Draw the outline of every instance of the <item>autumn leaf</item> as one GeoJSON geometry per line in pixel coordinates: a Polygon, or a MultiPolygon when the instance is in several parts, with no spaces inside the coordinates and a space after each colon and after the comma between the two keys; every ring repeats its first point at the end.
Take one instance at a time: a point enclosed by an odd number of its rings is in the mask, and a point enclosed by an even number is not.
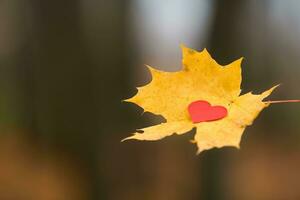
{"type": "Polygon", "coordinates": [[[235,61],[225,66],[219,65],[210,55],[206,49],[200,52],[182,46],[183,58],[183,70],[176,72],[166,72],[158,70],[148,66],[152,76],[151,82],[145,86],[137,88],[138,91],[136,95],[124,101],[135,103],[143,108],[145,112],[150,112],[164,117],[167,122],[139,130],[131,136],[127,137],[122,141],[131,139],[142,140],[158,140],[175,133],[179,135],[183,134],[196,127],[196,133],[194,137],[194,143],[196,143],[198,148],[198,153],[215,147],[220,148],[226,146],[231,146],[239,148],[241,137],[246,127],[252,124],[253,121],[264,108],[270,105],[268,102],[263,102],[263,99],[270,95],[277,86],[257,95],[250,93],[240,95],[241,90],[240,88],[242,79],[241,72],[241,66],[242,58],[235,61]]]}

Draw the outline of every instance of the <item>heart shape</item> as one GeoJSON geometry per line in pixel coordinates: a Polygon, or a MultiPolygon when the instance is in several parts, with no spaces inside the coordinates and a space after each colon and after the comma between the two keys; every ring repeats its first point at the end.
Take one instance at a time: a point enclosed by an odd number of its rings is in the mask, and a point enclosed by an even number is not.
{"type": "Polygon", "coordinates": [[[226,108],[222,106],[210,106],[212,105],[208,102],[203,100],[197,100],[199,101],[195,101],[189,104],[188,109],[188,111],[191,117],[191,120],[195,123],[211,121],[213,121],[221,119],[227,116],[228,113],[226,108]]]}

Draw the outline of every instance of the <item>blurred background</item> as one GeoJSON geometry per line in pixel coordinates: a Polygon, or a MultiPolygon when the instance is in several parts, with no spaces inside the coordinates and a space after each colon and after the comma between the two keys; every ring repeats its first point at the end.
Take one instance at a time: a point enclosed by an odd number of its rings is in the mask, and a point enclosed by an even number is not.
{"type": "Polygon", "coordinates": [[[243,56],[243,92],[251,91],[260,92],[278,83],[283,83],[269,99],[300,99],[299,81],[300,71],[300,1],[294,0],[229,0],[225,1],[217,0],[129,0],[125,1],[81,0],[48,1],[32,0],[0,0],[0,199],[7,200],[184,200],[217,200],[265,200],[300,199],[299,181],[300,177],[300,104],[276,104],[263,111],[252,126],[247,128],[241,142],[241,149],[230,148],[214,149],[195,156],[196,146],[189,143],[194,133],[170,137],[157,142],[119,141],[136,129],[157,123],[162,119],[147,113],[141,117],[142,110],[138,107],[121,101],[135,94],[135,87],[148,83],[150,79],[145,63],[162,70],[175,71],[181,69],[181,57],[180,44],[199,50],[206,48],[219,63],[225,65],[243,56]]]}

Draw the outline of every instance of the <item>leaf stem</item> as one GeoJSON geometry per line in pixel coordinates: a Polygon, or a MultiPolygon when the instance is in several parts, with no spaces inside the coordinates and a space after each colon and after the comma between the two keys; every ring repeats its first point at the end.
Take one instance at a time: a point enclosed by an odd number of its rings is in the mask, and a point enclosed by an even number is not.
{"type": "Polygon", "coordinates": [[[268,103],[272,104],[279,103],[295,103],[300,102],[300,100],[276,100],[274,101],[264,101],[264,103],[268,103]]]}

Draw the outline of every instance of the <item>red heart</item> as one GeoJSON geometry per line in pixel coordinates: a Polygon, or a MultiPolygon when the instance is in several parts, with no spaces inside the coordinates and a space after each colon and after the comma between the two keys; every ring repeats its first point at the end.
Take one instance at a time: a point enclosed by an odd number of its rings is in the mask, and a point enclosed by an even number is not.
{"type": "Polygon", "coordinates": [[[195,123],[203,122],[212,121],[216,120],[221,119],[227,116],[227,110],[225,107],[221,106],[210,106],[212,105],[208,102],[203,100],[197,100],[199,101],[195,101],[189,104],[188,109],[188,111],[191,117],[191,120],[195,123]]]}

